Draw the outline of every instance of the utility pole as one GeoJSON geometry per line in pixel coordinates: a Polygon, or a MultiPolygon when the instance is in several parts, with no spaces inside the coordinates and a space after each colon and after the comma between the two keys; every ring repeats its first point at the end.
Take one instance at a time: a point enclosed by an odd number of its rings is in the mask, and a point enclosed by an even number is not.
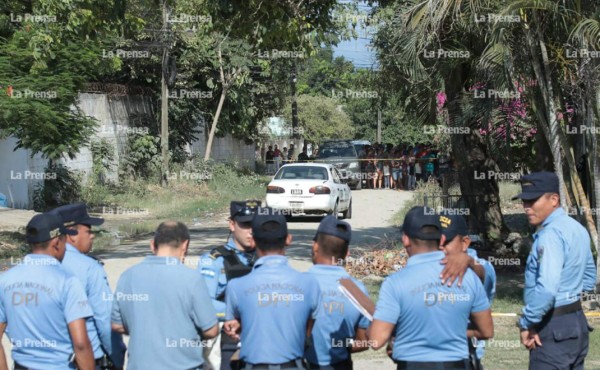
{"type": "Polygon", "coordinates": [[[377,128],[377,142],[380,143],[382,142],[381,131],[381,111],[379,107],[378,109],[377,128]]]}
{"type": "MultiPolygon", "coordinates": [[[[169,132],[168,131],[168,90],[167,81],[168,59],[168,46],[165,42],[169,40],[167,37],[163,46],[163,50],[161,72],[162,77],[161,80],[161,155],[162,159],[161,172],[161,186],[166,187],[169,168],[168,147],[169,132]]],[[[166,38],[168,29],[168,21],[167,0],[163,0],[163,26],[162,33],[166,38]]]]}
{"type": "Polygon", "coordinates": [[[293,61],[292,64],[291,84],[292,96],[291,106],[292,116],[292,136],[291,134],[292,139],[299,139],[299,132],[298,125],[299,127],[298,116],[298,112],[296,90],[297,74],[297,70],[296,61],[293,61]]]}

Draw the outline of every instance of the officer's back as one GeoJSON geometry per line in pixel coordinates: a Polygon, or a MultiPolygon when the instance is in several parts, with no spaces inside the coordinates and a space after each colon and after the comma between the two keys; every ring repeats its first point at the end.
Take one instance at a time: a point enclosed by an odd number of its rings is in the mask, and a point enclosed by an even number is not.
{"type": "Polygon", "coordinates": [[[237,324],[241,324],[241,346],[240,357],[246,364],[247,369],[258,369],[267,368],[269,364],[282,366],[288,368],[301,368],[301,359],[303,355],[307,329],[321,308],[319,286],[311,276],[297,271],[289,266],[283,250],[291,241],[291,237],[288,233],[285,217],[275,214],[270,208],[260,208],[252,223],[253,239],[256,245],[258,258],[251,273],[243,277],[232,280],[229,284],[226,295],[227,307],[225,329],[228,334],[232,334],[238,330],[237,324]]]}
{"type": "Polygon", "coordinates": [[[203,340],[216,336],[217,330],[215,312],[211,304],[204,281],[197,272],[184,266],[181,262],[186,255],[189,242],[189,233],[184,224],[169,221],[160,224],[151,243],[154,255],[148,256],[140,263],[126,270],[120,277],[114,297],[112,317],[113,329],[130,335],[128,369],[134,370],[163,369],[196,369],[203,365],[202,352],[203,340]]]}
{"type": "Polygon", "coordinates": [[[482,339],[493,336],[493,326],[488,301],[480,281],[473,271],[467,270],[462,283],[462,288],[455,285],[449,287],[441,283],[439,277],[443,267],[440,263],[444,256],[443,252],[437,250],[441,239],[441,228],[438,217],[432,210],[414,206],[404,219],[402,241],[409,255],[409,259],[405,268],[387,278],[381,288],[372,326],[369,328],[368,335],[375,348],[381,347],[390,336],[395,335],[392,358],[398,363],[398,369],[419,369],[423,366],[436,366],[444,368],[466,369],[468,365],[467,326],[469,317],[479,330],[471,334],[482,339]]]}
{"type": "Polygon", "coordinates": [[[26,229],[27,239],[32,248],[32,253],[27,255],[20,264],[4,273],[0,278],[0,337],[3,333],[5,328],[13,346],[12,357],[15,362],[15,369],[31,368],[40,369],[68,369],[75,368],[75,364],[70,362],[74,353],[79,369],[94,369],[93,352],[85,329],[85,318],[90,317],[92,313],[81,283],[70,273],[63,268],[60,263],[64,256],[65,248],[65,234],[75,235],[76,231],[65,229],[59,215],[40,214],[33,217],[26,229]]]}
{"type": "Polygon", "coordinates": [[[312,252],[315,265],[306,272],[316,279],[321,289],[324,308],[323,314],[315,322],[311,335],[310,345],[306,348],[305,357],[311,368],[350,370],[352,366],[350,353],[368,349],[366,338],[366,329],[369,325],[369,320],[359,312],[343,294],[339,289],[339,279],[349,278],[367,295],[367,291],[363,284],[350,276],[342,266],[348,255],[348,248],[351,238],[351,225],[330,215],[322,220],[313,241],[312,252]]]}

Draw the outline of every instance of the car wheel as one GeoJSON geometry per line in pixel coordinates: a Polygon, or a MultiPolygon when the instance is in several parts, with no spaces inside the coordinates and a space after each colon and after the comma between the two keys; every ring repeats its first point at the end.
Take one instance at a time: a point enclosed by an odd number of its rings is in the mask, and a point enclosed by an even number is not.
{"type": "Polygon", "coordinates": [[[348,209],[342,213],[342,219],[351,219],[352,215],[352,202],[351,200],[348,206],[348,209]]]}
{"type": "Polygon", "coordinates": [[[334,206],[334,208],[329,214],[329,215],[333,215],[336,218],[338,218],[338,214],[339,214],[338,210],[339,206],[339,200],[336,200],[336,202],[334,206]]]}

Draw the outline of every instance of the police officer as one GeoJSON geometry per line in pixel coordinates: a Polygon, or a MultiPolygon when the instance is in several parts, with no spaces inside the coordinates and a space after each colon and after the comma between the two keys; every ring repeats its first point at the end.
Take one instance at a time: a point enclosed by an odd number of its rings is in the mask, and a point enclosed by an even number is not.
{"type": "Polygon", "coordinates": [[[307,332],[310,333],[314,320],[322,309],[321,296],[318,284],[311,275],[299,272],[290,267],[284,253],[284,247],[290,244],[292,239],[288,232],[285,217],[270,208],[259,208],[252,222],[253,242],[256,246],[258,259],[251,273],[245,276],[231,281],[226,292],[226,321],[224,327],[227,334],[236,337],[241,328],[241,345],[240,358],[245,364],[245,370],[304,369],[302,360],[307,332]]]}
{"type": "Polygon", "coordinates": [[[101,226],[105,219],[90,217],[84,202],[62,206],[51,211],[60,215],[64,222],[65,227],[77,231],[76,235],[67,235],[66,252],[62,264],[66,269],[76,276],[83,285],[94,315],[87,319],[86,325],[96,361],[97,366],[104,369],[117,368],[123,368],[125,349],[121,334],[112,331],[110,319],[112,304],[112,294],[102,262],[95,258],[87,255],[91,251],[95,234],[91,231],[91,226],[101,226]]]}
{"type": "MultiPolygon", "coordinates": [[[[26,228],[26,238],[32,250],[21,263],[0,276],[0,339],[6,330],[13,346],[12,357],[15,362],[14,369],[75,369],[73,358],[80,370],[93,370],[95,365],[92,348],[86,331],[86,318],[93,315],[83,288],[77,278],[63,268],[60,263],[65,254],[66,235],[75,235],[77,231],[64,228],[62,219],[56,214],[43,213],[32,217],[26,228]]],[[[3,349],[0,343],[0,368],[8,369],[3,349]]]]}
{"type": "Polygon", "coordinates": [[[159,225],[151,242],[152,256],[148,256],[140,263],[126,270],[119,279],[113,302],[112,323],[113,330],[129,335],[128,370],[201,369],[203,362],[201,348],[207,339],[215,337],[219,333],[214,310],[210,302],[205,282],[196,271],[191,270],[183,265],[190,241],[189,231],[185,225],[179,222],[167,221],[159,225]]]}
{"type": "Polygon", "coordinates": [[[306,272],[315,278],[320,286],[324,310],[324,314],[316,321],[312,330],[311,342],[305,353],[305,357],[309,364],[310,369],[345,370],[351,370],[353,366],[350,353],[368,349],[366,334],[366,329],[369,325],[369,320],[359,312],[341,292],[338,288],[338,279],[349,278],[367,295],[369,294],[363,284],[349,275],[345,270],[343,266],[349,254],[349,244],[351,240],[351,226],[346,222],[337,219],[331,214],[322,220],[313,241],[312,249],[314,266],[306,272]]]}
{"type": "MultiPolygon", "coordinates": [[[[496,285],[496,274],[493,265],[488,261],[478,257],[476,250],[469,247],[471,243],[471,239],[468,235],[468,227],[466,221],[462,216],[454,214],[447,210],[441,212],[439,217],[442,228],[442,232],[445,237],[445,243],[439,248],[447,254],[457,254],[463,256],[467,261],[467,265],[475,272],[482,282],[485,293],[491,305],[495,295],[496,285]]],[[[477,338],[469,338],[469,353],[472,366],[474,370],[484,370],[481,362],[484,352],[485,341],[478,341],[477,338]]]]}
{"type": "Polygon", "coordinates": [[[409,256],[406,267],[386,278],[381,288],[373,321],[367,332],[370,345],[376,349],[380,348],[394,335],[392,359],[397,363],[397,369],[413,370],[426,368],[437,369],[469,369],[468,358],[467,336],[474,336],[483,339],[493,337],[493,325],[490,308],[480,280],[473,271],[467,270],[461,287],[442,284],[438,277],[443,267],[440,263],[444,256],[443,252],[438,250],[440,243],[446,241],[441,232],[439,217],[433,211],[424,207],[413,207],[404,218],[402,242],[409,256]],[[469,318],[475,325],[476,329],[467,330],[469,318]]]}
{"type": "Polygon", "coordinates": [[[534,241],[526,264],[524,298],[525,306],[518,324],[521,330],[521,342],[530,352],[529,369],[583,369],[589,343],[588,324],[581,307],[580,298],[582,291],[593,290],[596,277],[595,265],[590,248],[590,238],[585,228],[572,218],[560,207],[559,182],[556,174],[549,172],[535,172],[521,178],[522,192],[512,199],[521,199],[530,225],[537,227],[537,232],[533,235],[534,241]]]}
{"type": "MultiPolygon", "coordinates": [[[[255,259],[255,249],[252,245],[252,235],[251,222],[261,201],[255,200],[248,201],[234,201],[230,203],[230,216],[229,221],[230,237],[225,245],[213,249],[200,257],[198,267],[207,285],[209,294],[217,314],[221,330],[225,315],[225,292],[228,281],[234,278],[243,276],[250,272],[255,259]]],[[[203,349],[205,360],[205,370],[227,370],[238,367],[237,361],[230,361],[238,346],[238,341],[234,340],[228,336],[219,333],[218,337],[208,342],[203,349]]]]}

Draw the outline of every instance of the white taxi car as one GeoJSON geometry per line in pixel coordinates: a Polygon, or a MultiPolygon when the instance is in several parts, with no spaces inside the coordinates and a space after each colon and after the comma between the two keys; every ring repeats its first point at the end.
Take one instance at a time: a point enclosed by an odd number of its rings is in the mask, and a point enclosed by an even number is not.
{"type": "Polygon", "coordinates": [[[337,216],[342,212],[342,218],[351,218],[352,204],[351,191],[347,183],[343,180],[337,169],[332,164],[314,163],[293,163],[282,166],[267,187],[266,202],[267,206],[280,210],[289,216],[331,214],[337,216]]]}

